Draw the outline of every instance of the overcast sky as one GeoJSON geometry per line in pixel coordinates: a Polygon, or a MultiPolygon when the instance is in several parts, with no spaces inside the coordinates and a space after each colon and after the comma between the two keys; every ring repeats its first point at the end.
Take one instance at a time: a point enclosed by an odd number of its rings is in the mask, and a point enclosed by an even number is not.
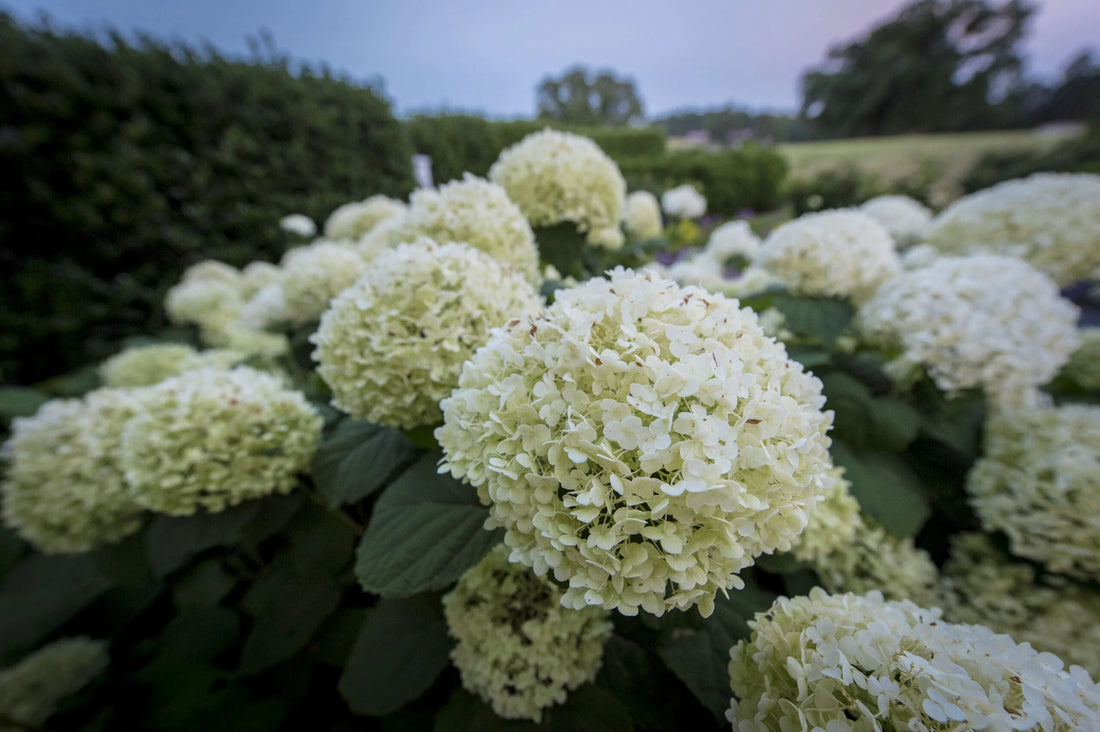
{"type": "MultiPolygon", "coordinates": [[[[245,54],[248,38],[267,28],[279,49],[298,60],[323,62],[359,80],[382,80],[399,113],[447,108],[479,112],[494,117],[532,116],[535,110],[535,89],[540,79],[580,62],[593,68],[609,67],[634,79],[649,117],[680,108],[716,106],[731,102],[759,109],[793,110],[798,107],[800,73],[823,60],[828,46],[858,37],[908,3],[902,0],[367,0],[0,0],[0,7],[26,20],[43,10],[64,27],[101,30],[107,26],[195,43],[205,39],[227,54],[245,54]]],[[[1100,40],[1100,0],[1040,0],[1024,48],[1031,75],[1054,78],[1073,53],[1100,40]]]]}

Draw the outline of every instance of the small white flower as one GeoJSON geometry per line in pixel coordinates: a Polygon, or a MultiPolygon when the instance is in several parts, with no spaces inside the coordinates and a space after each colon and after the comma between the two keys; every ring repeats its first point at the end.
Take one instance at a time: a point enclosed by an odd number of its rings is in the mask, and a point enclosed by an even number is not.
{"type": "Polygon", "coordinates": [[[663,192],[661,199],[661,206],[666,215],[676,218],[687,219],[696,219],[705,215],[707,203],[705,197],[690,185],[685,184],[663,192]]]}
{"type": "Polygon", "coordinates": [[[282,230],[301,237],[312,237],[316,234],[317,230],[315,222],[305,215],[296,213],[285,216],[280,220],[279,225],[282,230]]]}

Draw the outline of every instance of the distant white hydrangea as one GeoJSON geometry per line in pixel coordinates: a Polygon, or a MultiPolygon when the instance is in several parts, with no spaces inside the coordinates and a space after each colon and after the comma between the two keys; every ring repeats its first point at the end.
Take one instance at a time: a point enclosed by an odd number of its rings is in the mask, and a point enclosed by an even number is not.
{"type": "Polygon", "coordinates": [[[663,231],[663,226],[660,208],[657,198],[651,193],[647,191],[635,191],[628,194],[625,200],[622,216],[622,224],[627,235],[632,239],[638,241],[645,241],[659,237],[663,231]]]}
{"type": "Polygon", "coordinates": [[[457,642],[450,654],[460,673],[463,687],[485,700],[501,718],[541,721],[544,708],[565,702],[568,692],[594,679],[602,663],[603,645],[613,628],[606,611],[599,608],[569,609],[560,606],[561,590],[550,580],[535,575],[528,567],[508,562],[509,549],[501,544],[461,577],[453,590],[442,598],[449,633],[457,642]]]}
{"type": "Polygon", "coordinates": [[[424,237],[415,243],[403,244],[376,259],[360,280],[336,298],[322,317],[318,331],[311,338],[319,374],[332,389],[334,406],[354,416],[380,424],[409,428],[438,423],[442,415],[438,403],[456,386],[463,363],[489,339],[489,330],[540,306],[542,302],[532,285],[506,263],[468,245],[457,243],[440,244],[424,237]]]}
{"type": "Polygon", "coordinates": [[[902,267],[907,270],[916,269],[926,266],[943,256],[941,252],[930,244],[918,244],[908,248],[901,254],[900,258],[902,267]]]}
{"type": "Polygon", "coordinates": [[[888,347],[901,346],[903,362],[923,365],[941,390],[949,393],[978,386],[998,401],[1011,402],[1052,379],[1077,345],[1077,308],[1061,297],[1052,280],[1018,259],[989,255],[976,255],[963,258],[942,258],[921,269],[908,271],[885,284],[858,312],[857,326],[868,340],[888,347]]]}
{"type": "Polygon", "coordinates": [[[986,529],[1007,533],[1013,554],[1041,562],[1053,571],[1088,580],[1100,580],[1100,406],[1093,405],[1065,405],[1060,407],[1003,409],[991,415],[986,426],[982,457],[974,464],[965,484],[972,506],[986,529]]]}
{"type": "Polygon", "coordinates": [[[754,234],[746,221],[741,220],[724,223],[713,230],[703,251],[713,259],[721,263],[726,263],[732,258],[737,257],[751,261],[757,256],[761,243],[760,239],[754,234]]]}
{"type": "Polygon", "coordinates": [[[398,240],[409,242],[424,236],[440,242],[452,241],[465,243],[509,264],[533,284],[539,284],[539,254],[533,233],[523,213],[501,186],[466,173],[463,181],[453,181],[440,187],[438,191],[431,189],[420,189],[412,194],[408,213],[396,235],[398,240]]]}
{"type": "Polygon", "coordinates": [[[939,214],[925,233],[924,240],[946,253],[965,254],[986,252],[1020,257],[1062,286],[1091,277],[1100,265],[1100,174],[1038,173],[1023,179],[1007,181],[960,199],[939,214]]]}
{"type": "Polygon", "coordinates": [[[308,246],[291,249],[284,256],[282,262],[284,273],[281,286],[287,312],[292,323],[302,324],[316,321],[329,306],[332,299],[354,283],[368,267],[353,245],[338,242],[322,241],[308,246]]]}
{"type": "Polygon", "coordinates": [[[767,612],[760,613],[749,623],[753,636],[731,648],[729,670],[734,698],[726,715],[736,732],[773,732],[777,730],[923,730],[927,731],[1027,729],[1064,732],[1097,729],[1100,716],[1100,687],[1080,666],[1065,670],[1062,660],[978,625],[957,625],[941,621],[939,609],[923,609],[908,601],[886,602],[880,593],[833,595],[816,588],[807,596],[778,599],[767,612]]]}
{"type": "Polygon", "coordinates": [[[2,485],[3,522],[44,553],[79,553],[122,539],[140,529],[142,508],[130,497],[123,473],[121,435],[127,422],[142,408],[138,392],[124,389],[102,389],[91,392],[81,399],[60,399],[47,402],[31,417],[13,419],[12,434],[1,450],[9,465],[2,485]]]}
{"type": "Polygon", "coordinates": [[[1100,327],[1080,328],[1078,345],[1062,368],[1061,375],[1080,387],[1089,390],[1100,390],[1100,327]]]}
{"type": "Polygon", "coordinates": [[[269,262],[255,261],[245,266],[240,272],[239,282],[241,287],[242,297],[247,301],[264,288],[274,283],[281,282],[283,275],[283,270],[278,266],[269,262]]]}
{"type": "Polygon", "coordinates": [[[245,356],[238,352],[218,349],[199,352],[189,345],[176,343],[158,343],[127,348],[111,357],[99,366],[98,371],[102,383],[109,387],[136,387],[152,385],[190,370],[208,367],[229,368],[244,360],[245,356]]]}
{"type": "Polygon", "coordinates": [[[870,199],[859,206],[860,210],[869,215],[885,227],[892,237],[899,250],[905,249],[917,243],[932,220],[933,212],[918,201],[903,195],[885,195],[870,199]]]}
{"type": "Polygon", "coordinates": [[[267,285],[260,289],[245,303],[237,317],[237,324],[244,328],[255,331],[261,331],[285,323],[292,323],[295,319],[287,300],[282,280],[267,285]]]}
{"type": "Polygon", "coordinates": [[[707,204],[706,198],[691,185],[685,184],[666,191],[661,196],[661,207],[666,215],[673,218],[688,219],[696,219],[705,215],[707,204]]]}
{"type": "Polygon", "coordinates": [[[282,230],[288,233],[307,238],[315,236],[317,232],[317,228],[315,222],[307,216],[295,213],[285,216],[280,220],[279,225],[282,230]]]}
{"type": "Polygon", "coordinates": [[[900,271],[900,262],[891,237],[884,227],[868,215],[856,210],[830,210],[806,215],[777,227],[765,240],[755,264],[772,272],[788,289],[797,294],[851,299],[858,302],[867,298],[885,281],[900,271]]]}
{"type": "Polygon", "coordinates": [[[566,222],[575,223],[579,232],[588,232],[598,240],[594,244],[613,243],[614,237],[607,235],[608,229],[617,231],[626,194],[626,185],[617,165],[590,139],[570,133],[547,129],[529,135],[515,145],[503,151],[489,171],[490,180],[504,188],[508,195],[520,208],[532,226],[544,227],[566,222]]]}
{"type": "Polygon", "coordinates": [[[329,216],[324,225],[324,236],[331,240],[354,241],[373,230],[376,226],[386,219],[403,215],[406,211],[405,203],[382,195],[374,195],[362,201],[347,203],[334,210],[329,216]]]}
{"type": "Polygon", "coordinates": [[[247,368],[228,370],[205,369],[189,372],[148,388],[142,398],[142,411],[129,420],[122,432],[122,468],[134,500],[153,511],[175,515],[191,515],[201,508],[215,513],[243,501],[276,493],[287,493],[295,486],[297,474],[307,470],[320,438],[322,420],[301,393],[287,389],[277,377],[247,368]]]}
{"type": "Polygon", "coordinates": [[[272,357],[286,353],[289,349],[289,341],[286,335],[279,333],[272,333],[250,327],[238,319],[219,327],[204,328],[200,331],[203,341],[210,346],[239,353],[245,356],[272,357]]]}
{"type": "Polygon", "coordinates": [[[405,243],[400,238],[404,230],[405,215],[388,218],[381,222],[370,231],[359,238],[354,245],[356,251],[364,261],[369,262],[381,254],[393,248],[400,243],[405,243]]]}
{"type": "Polygon", "coordinates": [[[753,312],[732,301],[643,272],[619,269],[558,294],[554,303],[538,315],[514,320],[493,332],[491,340],[464,366],[456,391],[442,402],[444,424],[435,434],[444,451],[443,468],[477,486],[481,501],[490,506],[489,526],[504,526],[512,558],[570,585],[561,601],[569,607],[601,606],[628,614],[698,606],[703,616],[711,614],[715,593],[744,585],[737,574],[761,553],[789,549],[825,488],[831,466],[828,450],[832,412],[822,412],[821,382],[788,358],[783,346],[764,336],[753,312]]]}
{"type": "Polygon", "coordinates": [[[1013,560],[994,546],[987,536],[979,534],[963,534],[953,538],[951,555],[944,567],[942,604],[945,620],[958,623],[980,623],[1020,641],[1030,643],[1037,649],[1055,654],[1068,664],[1075,664],[1084,668],[1095,678],[1100,677],[1100,591],[1068,582],[1058,576],[1046,575],[1040,585],[1034,566],[1013,560]]]}
{"type": "Polygon", "coordinates": [[[235,320],[244,304],[244,298],[240,272],[229,265],[213,260],[206,260],[190,267],[184,273],[179,283],[167,291],[164,305],[169,319],[175,324],[193,324],[205,329],[218,329],[235,320]]]}
{"type": "Polygon", "coordinates": [[[750,265],[736,278],[724,281],[721,292],[727,296],[740,299],[760,294],[764,291],[782,284],[776,276],[767,270],[756,266],[750,265]]]}
{"type": "Polygon", "coordinates": [[[57,640],[32,653],[14,665],[0,671],[0,730],[40,729],[56,709],[59,702],[77,692],[107,668],[109,660],[106,642],[81,636],[57,640]],[[18,726],[10,726],[6,721],[18,726]]]}
{"type": "Polygon", "coordinates": [[[724,276],[724,267],[718,260],[705,254],[698,254],[694,256],[678,260],[668,267],[668,275],[678,283],[684,286],[694,286],[702,288],[710,292],[721,293],[726,283],[724,276]]]}

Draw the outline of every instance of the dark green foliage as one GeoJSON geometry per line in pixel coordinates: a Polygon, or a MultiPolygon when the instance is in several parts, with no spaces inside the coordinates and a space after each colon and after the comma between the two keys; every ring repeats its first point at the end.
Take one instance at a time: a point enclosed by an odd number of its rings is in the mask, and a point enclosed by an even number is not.
{"type": "Polygon", "coordinates": [[[5,381],[29,383],[110,354],[124,337],[163,325],[156,313],[165,288],[177,281],[183,267],[203,258],[217,258],[239,266],[256,259],[275,260],[289,243],[277,223],[287,213],[302,212],[321,222],[338,204],[378,192],[401,196],[411,190],[410,148],[404,127],[393,118],[389,103],[370,89],[310,68],[291,71],[285,58],[255,58],[247,63],[179,45],[168,46],[146,38],[132,42],[115,33],[102,40],[58,32],[46,27],[21,27],[8,15],[0,14],[0,327],[0,377],[5,381]]]}
{"type": "Polygon", "coordinates": [[[996,151],[985,154],[977,160],[961,181],[962,188],[967,193],[987,188],[1003,181],[1025,177],[1037,172],[1077,172],[1100,173],[1100,123],[1094,123],[1084,135],[1064,141],[1049,151],[996,151]]]}
{"type": "Polygon", "coordinates": [[[547,77],[540,82],[536,92],[538,115],[540,119],[583,125],[603,125],[620,126],[643,118],[643,105],[631,78],[618,78],[610,69],[592,72],[581,65],[566,70],[559,78],[547,77]]]}
{"type": "Polygon", "coordinates": [[[905,195],[928,205],[932,187],[942,172],[933,164],[925,163],[918,173],[888,182],[853,165],[823,171],[811,177],[792,180],[785,187],[785,197],[792,205],[792,215],[796,217],[816,211],[857,206],[874,197],[888,194],[905,195]]]}

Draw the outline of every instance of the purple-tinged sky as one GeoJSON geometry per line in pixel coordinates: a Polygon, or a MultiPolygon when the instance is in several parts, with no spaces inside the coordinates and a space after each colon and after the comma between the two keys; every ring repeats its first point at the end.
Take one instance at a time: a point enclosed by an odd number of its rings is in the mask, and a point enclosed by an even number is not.
{"type": "MultiPolygon", "coordinates": [[[[678,108],[714,106],[732,102],[756,108],[792,110],[798,107],[800,73],[823,60],[829,45],[856,38],[906,5],[906,0],[713,0],[675,3],[663,0],[308,0],[0,0],[0,7],[26,20],[45,10],[62,27],[101,30],[107,26],[195,43],[205,39],[227,54],[246,53],[246,38],[267,28],[279,49],[296,59],[323,62],[360,80],[380,79],[399,113],[443,107],[480,112],[495,117],[532,116],[535,108],[535,87],[544,75],[559,73],[575,63],[611,68],[634,79],[650,117],[678,108]]],[[[1029,74],[1053,79],[1075,51],[1100,43],[1100,0],[1040,0],[1024,46],[1029,74]]]]}

